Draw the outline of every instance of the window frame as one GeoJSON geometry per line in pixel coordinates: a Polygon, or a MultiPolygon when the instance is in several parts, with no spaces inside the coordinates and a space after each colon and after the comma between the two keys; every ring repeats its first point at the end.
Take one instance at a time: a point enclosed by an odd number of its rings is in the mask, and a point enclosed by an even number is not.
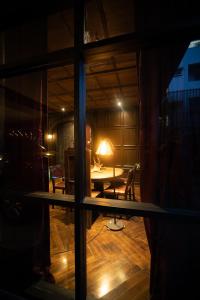
{"type": "MultiPolygon", "coordinates": [[[[128,215],[154,218],[159,219],[172,219],[178,223],[182,221],[189,223],[200,223],[200,212],[177,209],[165,209],[150,203],[143,203],[106,199],[86,197],[85,189],[86,185],[84,180],[86,172],[85,167],[85,121],[86,117],[85,104],[85,75],[84,64],[95,56],[94,49],[101,47],[106,51],[112,44],[112,51],[118,51],[117,47],[131,44],[133,50],[137,49],[139,42],[136,34],[127,34],[120,36],[84,45],[83,39],[84,31],[84,1],[75,1],[75,16],[74,20],[75,30],[75,46],[72,48],[60,50],[46,55],[18,63],[14,65],[6,65],[0,66],[0,78],[6,78],[29,73],[39,70],[46,70],[50,68],[65,65],[73,62],[75,66],[75,72],[74,81],[76,94],[75,95],[75,156],[76,160],[75,171],[76,181],[75,192],[75,196],[71,195],[60,195],[43,192],[37,192],[26,195],[22,195],[28,200],[34,197],[37,201],[44,201],[56,205],[74,208],[75,212],[75,300],[86,300],[87,294],[86,257],[86,219],[85,214],[87,210],[102,211],[114,213],[121,213],[128,215]]],[[[152,37],[152,45],[156,39],[152,37]]]]}

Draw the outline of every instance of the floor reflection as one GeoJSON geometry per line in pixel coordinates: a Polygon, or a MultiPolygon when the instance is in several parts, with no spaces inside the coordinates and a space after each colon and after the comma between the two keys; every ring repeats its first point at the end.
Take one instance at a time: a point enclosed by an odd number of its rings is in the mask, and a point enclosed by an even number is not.
{"type": "MultiPolygon", "coordinates": [[[[127,299],[134,300],[144,300],[148,299],[149,283],[149,270],[150,256],[145,232],[144,228],[143,219],[138,217],[130,218],[129,220],[123,219],[125,226],[123,230],[116,232],[108,230],[106,224],[111,216],[99,216],[97,220],[87,232],[87,264],[88,294],[92,295],[98,299],[121,300],[127,299]]],[[[74,225],[63,221],[66,217],[67,210],[55,207],[54,209],[51,209],[51,247],[52,271],[56,279],[56,284],[69,289],[74,289],[74,225]]]]}

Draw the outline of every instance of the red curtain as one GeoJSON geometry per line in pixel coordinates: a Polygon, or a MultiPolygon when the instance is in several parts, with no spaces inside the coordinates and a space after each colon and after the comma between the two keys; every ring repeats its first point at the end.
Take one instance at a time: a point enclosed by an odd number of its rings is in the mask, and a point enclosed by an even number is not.
{"type": "MultiPolygon", "coordinates": [[[[193,111],[194,119],[192,115],[192,108],[184,114],[181,104],[183,102],[178,94],[178,102],[170,98],[170,94],[167,93],[167,87],[187,48],[188,42],[187,43],[166,45],[160,47],[141,49],[138,58],[138,66],[140,97],[141,129],[140,135],[141,137],[141,197],[143,202],[151,202],[164,207],[169,207],[189,209],[196,209],[200,207],[197,201],[199,190],[197,182],[197,168],[192,158],[198,163],[199,159],[197,139],[197,134],[199,126],[197,123],[198,117],[193,111]],[[190,118],[187,117],[189,112],[190,118]]],[[[151,273],[150,292],[152,300],[167,300],[177,298],[184,299],[194,293],[196,280],[198,272],[198,256],[200,249],[200,244],[198,241],[200,237],[198,225],[178,223],[172,221],[159,219],[155,220],[145,219],[147,235],[151,252],[151,273]]]]}

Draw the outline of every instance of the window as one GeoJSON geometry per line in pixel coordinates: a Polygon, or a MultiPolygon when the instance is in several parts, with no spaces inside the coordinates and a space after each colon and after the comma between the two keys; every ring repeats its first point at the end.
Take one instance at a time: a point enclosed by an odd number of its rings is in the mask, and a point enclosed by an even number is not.
{"type": "MultiPolygon", "coordinates": [[[[148,192],[152,190],[159,201],[159,193],[164,191],[176,176],[175,167],[185,176],[185,172],[176,167],[176,157],[180,158],[178,150],[175,154],[159,144],[159,122],[167,126],[162,138],[178,147],[183,139],[177,139],[178,135],[185,134],[182,129],[182,103],[188,105],[180,92],[180,102],[168,106],[168,122],[163,122],[158,112],[164,79],[159,69],[162,65],[164,71],[168,64],[161,64],[162,51],[166,47],[156,47],[149,37],[154,34],[153,30],[145,43],[145,36],[134,34],[132,0],[87,1],[86,15],[84,19],[84,1],[75,1],[74,20],[71,8],[62,11],[43,19],[37,28],[23,25],[24,31],[15,36],[15,29],[2,34],[1,68],[0,107],[0,168],[3,208],[0,212],[1,229],[7,229],[9,234],[0,235],[8,243],[0,248],[1,269],[3,273],[0,288],[8,287],[24,295],[24,283],[27,293],[33,258],[42,259],[39,270],[50,263],[50,253],[52,257],[53,269],[57,276],[58,284],[75,291],[76,300],[84,300],[91,294],[97,298],[115,298],[119,288],[122,299],[134,299],[134,295],[148,299],[150,267],[149,267],[150,255],[142,217],[157,217],[154,228],[159,230],[153,238],[153,250],[157,250],[156,246],[167,244],[168,248],[160,247],[157,260],[153,263],[166,279],[176,284],[173,276],[173,266],[165,275],[162,267],[173,265],[180,255],[172,256],[172,247],[176,241],[176,233],[173,219],[170,225],[167,221],[167,217],[174,218],[179,227],[179,222],[191,221],[194,215],[199,222],[199,214],[185,211],[165,209],[151,203],[121,200],[117,187],[124,187],[129,180],[133,165],[140,166],[140,154],[144,155],[147,163],[142,171],[146,176],[145,181],[147,186],[146,197],[150,201],[154,200],[148,192]],[[113,147],[107,157],[97,150],[102,137],[111,140],[113,147]],[[51,212],[50,217],[56,236],[52,235],[53,252],[49,246],[49,205],[51,212]],[[140,117],[142,111],[142,129],[145,135],[140,143],[140,117]],[[138,82],[143,89],[142,100],[139,104],[138,82]],[[91,228],[91,223],[96,221],[98,214],[102,214],[101,220],[95,224],[97,229],[91,228]],[[24,276],[25,282],[15,275],[25,268],[24,276]],[[109,230],[115,230],[119,217],[121,231],[116,233],[109,230]],[[28,243],[32,237],[36,237],[36,243],[24,246],[23,242],[28,243]],[[22,237],[20,244],[15,243],[22,232],[28,239],[22,237]],[[138,50],[145,50],[146,57],[138,55],[138,50]],[[172,244],[167,225],[174,234],[172,244]],[[68,167],[66,172],[59,167],[63,164],[68,167]],[[153,59],[148,61],[149,47],[153,59]],[[162,179],[167,181],[162,191],[162,179]],[[19,248],[10,250],[11,244],[19,248]],[[161,167],[164,161],[167,172],[161,167]],[[157,156],[161,154],[165,155],[163,160],[157,156]],[[117,173],[122,177],[115,181],[117,173]],[[181,127],[180,131],[176,130],[177,124],[181,127]],[[13,260],[16,264],[17,268],[13,268],[13,260]],[[142,67],[138,72],[139,61],[142,67]],[[26,209],[23,215],[23,204],[26,209]],[[102,243],[98,242],[103,235],[102,243]],[[65,226],[69,220],[70,226],[65,226]],[[23,59],[17,66],[19,59],[23,59]],[[71,165],[72,172],[68,172],[71,165]],[[98,270],[94,276],[94,270],[98,270]]],[[[198,127],[199,107],[191,101],[190,115],[194,118],[193,127],[198,127]]],[[[140,179],[129,190],[128,197],[140,195],[140,179]]],[[[181,232],[188,243],[190,231],[185,230],[181,232]]],[[[51,286],[54,294],[59,293],[59,288],[51,286]]],[[[182,201],[182,193],[178,193],[177,200],[182,201]]],[[[185,258],[180,236],[181,254],[185,258]]],[[[168,197],[171,202],[175,193],[171,189],[172,197],[168,197]]],[[[43,276],[49,276],[46,267],[43,276]]],[[[195,161],[200,162],[197,151],[195,161]]],[[[153,277],[157,278],[160,273],[155,273],[153,277]]],[[[195,139],[200,135],[196,130],[195,139]]],[[[185,165],[190,161],[186,158],[185,165]]],[[[162,285],[157,289],[162,291],[162,285]]]]}
{"type": "Polygon", "coordinates": [[[174,72],[174,77],[177,77],[182,76],[183,70],[183,69],[181,66],[179,69],[178,67],[175,73],[174,72]]]}
{"type": "Polygon", "coordinates": [[[200,63],[196,63],[192,64],[189,64],[188,67],[188,80],[191,81],[199,81],[200,79],[200,63]]]}

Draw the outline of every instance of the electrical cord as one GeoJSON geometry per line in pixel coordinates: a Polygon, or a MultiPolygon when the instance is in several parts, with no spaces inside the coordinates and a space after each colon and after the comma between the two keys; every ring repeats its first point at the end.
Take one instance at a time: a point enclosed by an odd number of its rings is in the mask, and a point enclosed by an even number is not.
{"type": "MultiPolygon", "coordinates": [[[[121,231],[123,232],[123,234],[133,241],[136,242],[141,241],[141,239],[136,237],[135,238],[130,236],[130,235],[125,232],[125,230],[121,231]]],[[[142,248],[143,248],[143,247],[142,246],[142,248]]]]}
{"type": "MultiPolygon", "coordinates": [[[[104,226],[105,227],[107,228],[105,224],[103,225],[102,226],[97,234],[88,241],[87,242],[86,244],[88,244],[92,242],[94,240],[100,235],[103,230],[104,226]]],[[[72,252],[76,249],[75,248],[71,248],[73,249],[70,249],[58,252],[54,254],[52,254],[53,256],[56,255],[62,254],[70,252],[72,252]]]]}

